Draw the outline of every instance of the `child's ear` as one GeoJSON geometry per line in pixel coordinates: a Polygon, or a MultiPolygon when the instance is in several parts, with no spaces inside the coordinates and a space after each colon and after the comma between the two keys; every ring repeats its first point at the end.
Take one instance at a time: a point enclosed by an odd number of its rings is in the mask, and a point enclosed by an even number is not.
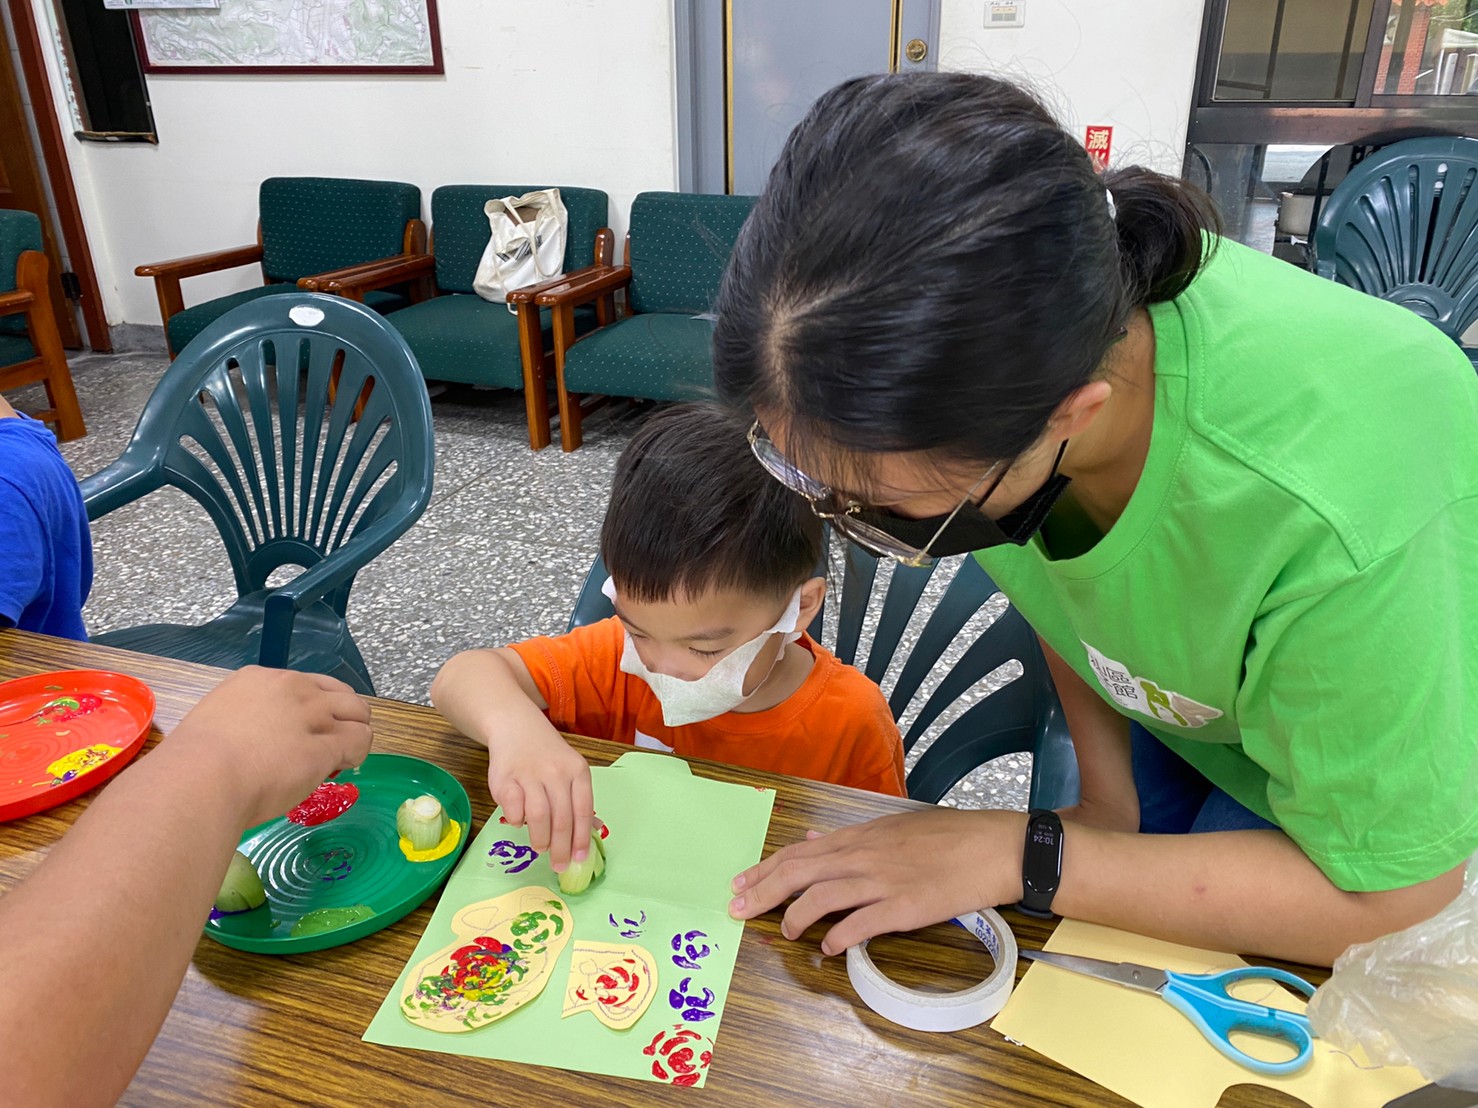
{"type": "Polygon", "coordinates": [[[827,580],[823,577],[814,577],[805,581],[801,586],[800,607],[797,628],[803,630],[807,628],[821,608],[827,592],[827,580]]]}

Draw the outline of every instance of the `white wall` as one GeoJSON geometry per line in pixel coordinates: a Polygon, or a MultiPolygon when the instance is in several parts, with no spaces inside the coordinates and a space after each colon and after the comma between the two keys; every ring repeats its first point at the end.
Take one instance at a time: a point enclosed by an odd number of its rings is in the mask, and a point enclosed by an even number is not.
{"type": "Polygon", "coordinates": [[[940,69],[994,74],[1027,83],[1053,106],[1061,122],[1082,138],[1084,126],[1102,124],[1113,126],[1112,164],[1141,164],[1178,176],[1182,166],[1202,20],[1202,4],[1193,0],[1021,0],[1026,22],[1022,28],[984,29],[987,0],[941,0],[940,69]]]}
{"type": "MultiPolygon", "coordinates": [[[[421,186],[426,207],[433,187],[447,183],[542,181],[602,188],[609,193],[619,242],[633,195],[643,190],[677,187],[671,0],[443,0],[439,7],[446,73],[443,77],[302,77],[152,76],[148,79],[160,145],[67,142],[109,322],[158,323],[152,282],[131,275],[136,264],[252,242],[259,180],[270,175],[314,174],[408,180],[421,186]]],[[[1114,126],[1114,162],[1141,162],[1171,173],[1180,170],[1197,53],[1202,6],[1189,0],[1023,0],[1027,24],[1021,29],[985,30],[986,0],[942,0],[939,63],[943,69],[989,72],[1027,81],[1053,104],[1064,123],[1080,134],[1086,123],[1114,126]]],[[[254,284],[261,278],[253,267],[185,282],[186,303],[254,284]]],[[[43,26],[50,0],[32,0],[43,26]]],[[[51,73],[61,99],[55,58],[51,73]]]]}
{"type": "MultiPolygon", "coordinates": [[[[98,144],[69,140],[68,150],[110,322],[159,323],[152,281],[132,276],[135,265],[254,241],[257,184],[265,176],[306,174],[406,180],[421,186],[426,219],[432,188],[444,183],[543,182],[602,188],[610,194],[613,226],[623,235],[631,198],[642,190],[676,188],[670,0],[537,0],[445,0],[438,5],[445,64],[444,77],[246,77],[154,75],[148,81],[160,144],[98,144]]],[[[185,281],[186,304],[260,282],[259,269],[251,267],[185,281]]],[[[40,21],[50,0],[34,0],[40,21]]]]}

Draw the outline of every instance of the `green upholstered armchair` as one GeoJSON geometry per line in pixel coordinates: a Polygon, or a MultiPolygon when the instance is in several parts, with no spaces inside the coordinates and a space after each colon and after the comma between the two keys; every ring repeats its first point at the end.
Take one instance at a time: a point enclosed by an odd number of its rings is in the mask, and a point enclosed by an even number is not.
{"type": "MultiPolygon", "coordinates": [[[[412,282],[414,304],[394,310],[388,317],[413,351],[426,379],[524,391],[531,449],[540,450],[550,442],[550,418],[547,395],[548,312],[540,312],[527,295],[513,314],[507,305],[483,300],[473,292],[474,277],[491,233],[484,207],[490,199],[527,193],[550,185],[449,185],[436,188],[431,197],[431,255],[390,260],[302,284],[357,299],[396,282],[412,282]]],[[[560,186],[560,194],[568,215],[564,275],[521,291],[533,293],[595,269],[610,269],[615,241],[607,227],[609,212],[608,195],[598,190],[560,186]]],[[[615,318],[611,295],[593,309],[586,307],[576,327],[583,332],[596,325],[599,316],[615,318]]]]}
{"type": "Polygon", "coordinates": [[[531,299],[551,309],[557,391],[563,450],[572,451],[580,446],[582,417],[612,396],[665,400],[695,399],[710,392],[712,321],[708,316],[736,238],[753,205],[754,197],[647,192],[638,195],[633,203],[623,266],[602,268],[537,292],[531,299]],[[616,289],[626,289],[627,315],[582,334],[575,315],[578,308],[612,295],[616,289]]]}
{"type": "MultiPolygon", "coordinates": [[[[171,357],[225,311],[263,296],[296,291],[298,280],[408,253],[425,253],[425,228],[420,219],[420,189],[403,182],[311,177],[280,177],[265,179],[260,186],[258,237],[256,244],[136,267],[136,275],[154,279],[171,357]],[[185,308],[180,285],[181,279],[259,262],[265,284],[185,308]]],[[[380,291],[365,302],[382,313],[410,302],[401,292],[380,291]]]]}
{"type": "Polygon", "coordinates": [[[52,309],[48,285],[48,259],[43,252],[41,226],[38,217],[30,211],[0,209],[0,392],[38,382],[44,384],[49,408],[28,414],[55,425],[57,437],[62,441],[82,437],[86,430],[52,309]]]}

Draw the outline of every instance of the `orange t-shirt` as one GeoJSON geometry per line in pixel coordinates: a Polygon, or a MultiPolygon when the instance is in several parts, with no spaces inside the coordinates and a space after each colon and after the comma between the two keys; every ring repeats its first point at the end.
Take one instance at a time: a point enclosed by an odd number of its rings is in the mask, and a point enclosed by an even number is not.
{"type": "Polygon", "coordinates": [[[555,637],[539,637],[513,645],[548,705],[548,719],[559,730],[705,759],[900,796],[906,795],[901,736],[879,687],[805,635],[798,641],[816,660],[804,683],[781,704],[759,712],[735,712],[676,728],[664,724],[659,700],[643,680],[619,670],[625,633],[618,619],[610,618],[555,637]]]}

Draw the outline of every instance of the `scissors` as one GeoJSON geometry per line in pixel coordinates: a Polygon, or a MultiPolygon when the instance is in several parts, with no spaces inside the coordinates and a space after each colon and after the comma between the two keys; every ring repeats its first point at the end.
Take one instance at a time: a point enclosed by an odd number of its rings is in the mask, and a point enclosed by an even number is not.
{"type": "Polygon", "coordinates": [[[1227,986],[1237,981],[1263,980],[1285,984],[1312,998],[1315,986],[1293,973],[1276,968],[1247,966],[1206,974],[1187,974],[1126,962],[1116,962],[1052,952],[1020,950],[1023,957],[1135,989],[1158,994],[1191,1021],[1223,1056],[1260,1074],[1279,1075],[1297,1072],[1311,1061],[1313,1032],[1306,1015],[1238,999],[1229,994],[1227,986]],[[1298,1051],[1294,1058],[1279,1062],[1267,1062],[1246,1053],[1230,1042],[1230,1033],[1235,1031],[1285,1041],[1298,1051]]]}

